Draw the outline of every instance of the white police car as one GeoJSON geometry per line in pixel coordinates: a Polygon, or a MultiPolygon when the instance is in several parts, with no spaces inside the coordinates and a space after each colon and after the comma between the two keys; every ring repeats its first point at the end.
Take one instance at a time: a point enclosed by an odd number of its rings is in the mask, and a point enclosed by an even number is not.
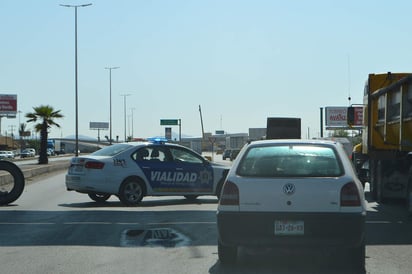
{"type": "Polygon", "coordinates": [[[106,201],[112,195],[116,195],[123,204],[130,206],[136,205],[146,196],[182,195],[189,199],[193,199],[201,195],[214,195],[219,196],[224,179],[230,167],[209,162],[199,154],[183,146],[160,141],[154,142],[147,142],[132,142],[115,144],[101,149],[91,154],[72,158],[66,178],[66,184],[67,190],[88,194],[91,199],[98,202],[106,201]]]}
{"type": "Polygon", "coordinates": [[[226,178],[219,201],[217,216],[218,236],[218,253],[221,263],[234,263],[237,258],[238,247],[276,247],[289,249],[307,247],[317,250],[322,248],[332,251],[342,251],[349,258],[348,263],[364,269],[365,259],[365,229],[366,207],[362,185],[358,179],[351,163],[341,144],[336,142],[315,140],[262,140],[245,145],[233,164],[226,178]]]}

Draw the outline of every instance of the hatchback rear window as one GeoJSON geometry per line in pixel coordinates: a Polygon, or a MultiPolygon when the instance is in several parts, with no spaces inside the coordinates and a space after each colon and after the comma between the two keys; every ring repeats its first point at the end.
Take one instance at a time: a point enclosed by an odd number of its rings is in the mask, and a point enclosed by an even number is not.
{"type": "Polygon", "coordinates": [[[335,177],[343,175],[343,169],[337,154],[335,150],[331,147],[308,145],[297,145],[284,145],[251,147],[245,154],[238,166],[237,174],[241,176],[262,177],[335,177]]]}

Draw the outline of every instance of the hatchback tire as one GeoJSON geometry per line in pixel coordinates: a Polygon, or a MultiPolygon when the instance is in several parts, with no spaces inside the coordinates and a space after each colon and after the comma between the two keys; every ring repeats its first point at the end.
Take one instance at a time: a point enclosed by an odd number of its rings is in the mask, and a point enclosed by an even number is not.
{"type": "Polygon", "coordinates": [[[134,206],[138,205],[143,198],[145,194],[145,188],[144,183],[140,180],[136,178],[130,178],[126,180],[122,183],[122,184],[119,191],[119,200],[125,205],[130,206],[134,206]]]}
{"type": "Polygon", "coordinates": [[[348,250],[348,256],[349,254],[350,261],[357,270],[363,271],[365,270],[365,266],[366,248],[364,241],[359,247],[353,248],[348,250]]]}
{"type": "Polygon", "coordinates": [[[237,246],[233,246],[223,245],[219,240],[218,245],[218,255],[219,259],[222,264],[232,264],[236,263],[237,259],[238,248],[237,246]]]}

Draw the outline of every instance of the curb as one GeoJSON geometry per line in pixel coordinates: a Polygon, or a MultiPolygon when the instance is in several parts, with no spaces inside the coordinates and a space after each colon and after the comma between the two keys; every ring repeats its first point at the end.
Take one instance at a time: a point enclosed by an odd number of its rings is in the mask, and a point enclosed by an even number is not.
{"type": "Polygon", "coordinates": [[[22,171],[24,175],[25,179],[30,178],[47,173],[60,170],[67,169],[69,168],[70,164],[70,160],[65,160],[61,161],[49,162],[49,164],[43,165],[36,164],[30,165],[25,165],[19,166],[22,171]]]}

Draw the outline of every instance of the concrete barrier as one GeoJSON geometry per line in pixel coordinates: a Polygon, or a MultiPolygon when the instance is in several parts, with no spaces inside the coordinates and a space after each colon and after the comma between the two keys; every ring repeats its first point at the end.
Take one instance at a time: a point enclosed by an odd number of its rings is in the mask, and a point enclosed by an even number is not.
{"type": "MultiPolygon", "coordinates": [[[[26,180],[33,177],[44,174],[56,171],[68,169],[70,165],[70,160],[62,160],[60,161],[54,161],[47,163],[49,164],[41,165],[37,164],[19,165],[19,167],[23,173],[24,176],[26,180]]],[[[0,185],[4,185],[13,182],[13,180],[12,175],[5,171],[0,171],[0,185]]]]}

